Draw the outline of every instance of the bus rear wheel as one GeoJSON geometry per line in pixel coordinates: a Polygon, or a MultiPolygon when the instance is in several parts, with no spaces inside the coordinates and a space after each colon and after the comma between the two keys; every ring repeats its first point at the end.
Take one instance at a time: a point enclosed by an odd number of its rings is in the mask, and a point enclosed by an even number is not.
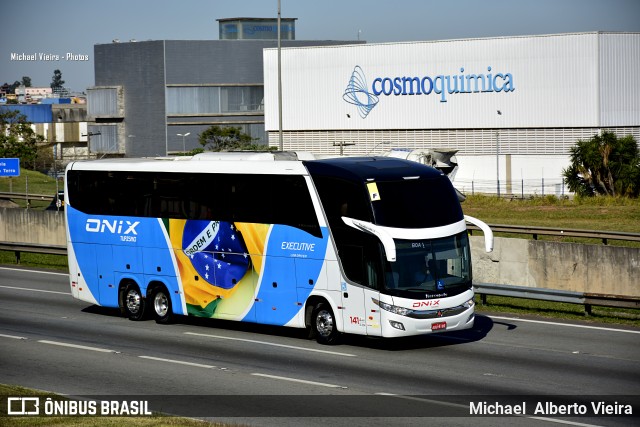
{"type": "Polygon", "coordinates": [[[321,344],[334,344],[337,342],[339,334],[336,325],[334,313],[329,305],[325,303],[319,303],[314,310],[312,317],[312,326],[317,342],[321,344]]]}
{"type": "Polygon", "coordinates": [[[162,324],[167,324],[173,322],[173,315],[171,301],[170,297],[168,293],[164,287],[158,287],[154,292],[151,300],[153,305],[154,314],[156,322],[162,324]]]}
{"type": "Polygon", "coordinates": [[[123,295],[123,308],[125,316],[132,320],[136,321],[144,319],[146,308],[145,301],[137,285],[133,284],[128,284],[125,288],[123,295]]]}

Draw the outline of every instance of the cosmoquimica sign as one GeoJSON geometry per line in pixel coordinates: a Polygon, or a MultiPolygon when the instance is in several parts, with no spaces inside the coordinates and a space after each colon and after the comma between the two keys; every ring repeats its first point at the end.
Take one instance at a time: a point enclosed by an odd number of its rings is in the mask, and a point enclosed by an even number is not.
{"type": "Polygon", "coordinates": [[[514,79],[512,73],[495,72],[489,65],[483,73],[467,73],[464,67],[459,68],[459,74],[412,76],[377,76],[372,81],[371,88],[367,83],[367,79],[363,70],[360,66],[356,66],[353,71],[343,95],[345,101],[357,106],[361,116],[364,119],[380,100],[380,96],[430,95],[434,94],[439,97],[439,102],[447,102],[448,95],[503,92],[507,93],[515,91],[514,79]]]}

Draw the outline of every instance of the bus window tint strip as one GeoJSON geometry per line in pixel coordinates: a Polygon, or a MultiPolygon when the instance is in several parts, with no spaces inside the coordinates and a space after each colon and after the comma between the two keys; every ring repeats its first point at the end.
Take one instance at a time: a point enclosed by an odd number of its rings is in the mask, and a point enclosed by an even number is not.
{"type": "Polygon", "coordinates": [[[304,177],[295,175],[250,175],[138,172],[94,171],[71,170],[68,174],[69,203],[75,208],[87,214],[163,218],[212,220],[287,225],[301,229],[317,237],[322,235],[304,177]]]}

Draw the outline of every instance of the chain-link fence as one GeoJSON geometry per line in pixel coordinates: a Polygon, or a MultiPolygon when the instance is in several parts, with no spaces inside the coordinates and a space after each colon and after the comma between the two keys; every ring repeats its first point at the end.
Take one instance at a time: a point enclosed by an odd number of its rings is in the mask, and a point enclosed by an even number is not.
{"type": "Polygon", "coordinates": [[[465,195],[486,194],[499,194],[505,197],[521,197],[542,196],[553,195],[559,197],[571,196],[572,194],[566,186],[564,179],[560,178],[551,179],[549,178],[542,178],[538,179],[502,180],[463,180],[456,179],[453,183],[456,188],[465,195]]]}

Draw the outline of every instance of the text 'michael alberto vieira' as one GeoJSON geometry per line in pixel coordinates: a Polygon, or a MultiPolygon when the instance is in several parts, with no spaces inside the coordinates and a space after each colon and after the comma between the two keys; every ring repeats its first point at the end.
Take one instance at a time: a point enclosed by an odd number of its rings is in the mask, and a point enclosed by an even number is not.
{"type": "Polygon", "coordinates": [[[633,407],[629,404],[621,404],[617,402],[609,403],[602,401],[594,401],[587,404],[572,403],[568,404],[564,403],[560,404],[549,401],[541,401],[533,403],[524,401],[520,403],[507,403],[480,401],[482,402],[470,402],[469,410],[470,415],[488,415],[492,416],[501,415],[591,415],[596,416],[619,415],[633,415],[633,407]]]}

